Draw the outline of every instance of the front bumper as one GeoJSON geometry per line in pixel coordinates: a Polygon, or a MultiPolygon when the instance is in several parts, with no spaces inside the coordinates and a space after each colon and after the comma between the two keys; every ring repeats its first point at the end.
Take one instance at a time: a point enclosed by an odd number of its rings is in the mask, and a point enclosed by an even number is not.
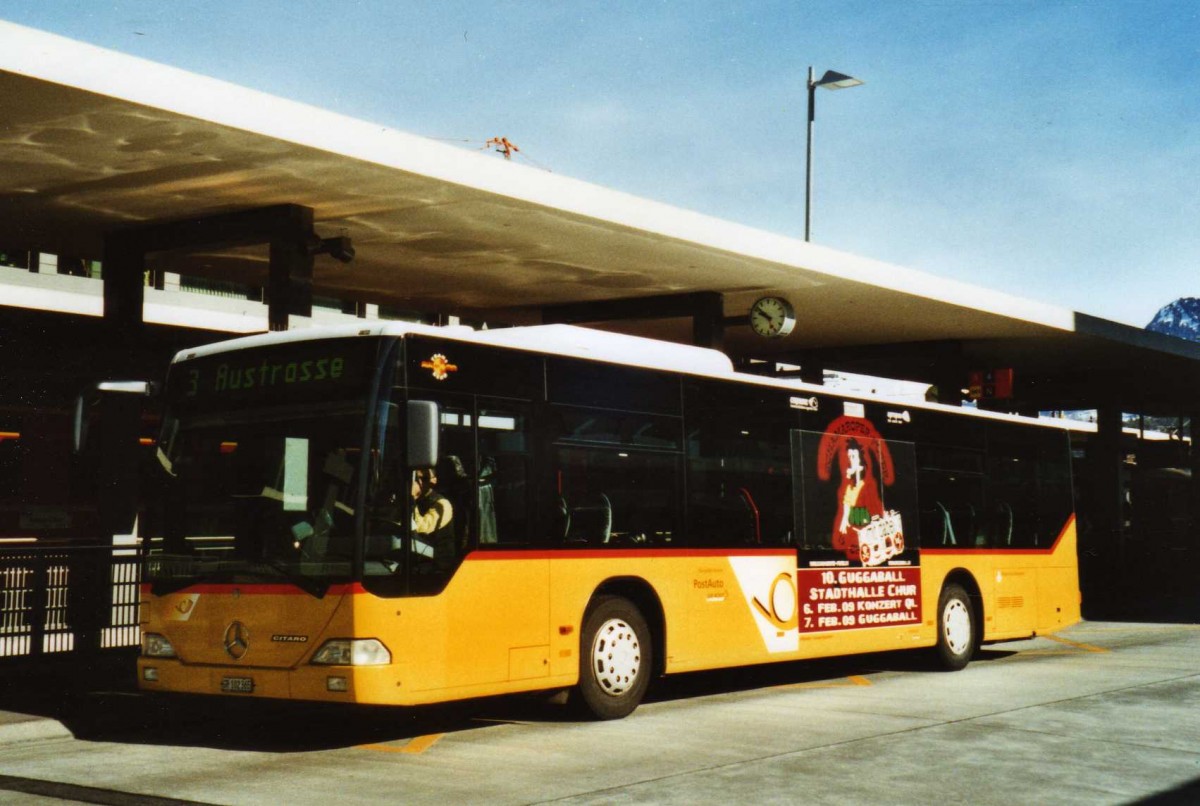
{"type": "Polygon", "coordinates": [[[188,665],[175,658],[139,657],[137,665],[138,686],[141,690],[234,697],[248,697],[331,702],[402,705],[409,704],[396,665],[364,667],[306,665],[291,669],[242,666],[188,665]]]}

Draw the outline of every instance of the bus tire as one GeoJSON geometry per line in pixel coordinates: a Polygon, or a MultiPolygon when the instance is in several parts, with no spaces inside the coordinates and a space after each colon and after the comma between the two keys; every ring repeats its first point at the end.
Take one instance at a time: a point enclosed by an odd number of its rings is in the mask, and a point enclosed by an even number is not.
{"type": "Polygon", "coordinates": [[[580,644],[580,673],[576,700],[585,714],[593,718],[605,720],[622,718],[633,712],[641,701],[648,687],[653,666],[651,633],[644,618],[636,606],[626,599],[613,596],[602,596],[595,601],[585,617],[580,644]]]}
{"type": "Polygon", "coordinates": [[[959,671],[968,664],[974,654],[976,647],[976,615],[968,595],[962,587],[955,583],[950,583],[943,588],[939,597],[937,613],[937,635],[936,654],[941,666],[948,671],[959,671]]]}

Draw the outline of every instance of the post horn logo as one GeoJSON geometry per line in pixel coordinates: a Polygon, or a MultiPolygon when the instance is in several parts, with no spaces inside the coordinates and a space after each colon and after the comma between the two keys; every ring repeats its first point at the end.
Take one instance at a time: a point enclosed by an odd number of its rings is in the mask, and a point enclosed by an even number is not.
{"type": "Polygon", "coordinates": [[[225,629],[223,644],[226,653],[235,660],[239,660],[248,652],[249,630],[239,621],[234,621],[225,629]]]}
{"type": "Polygon", "coordinates": [[[450,362],[444,354],[436,353],[428,360],[422,361],[420,365],[422,368],[431,370],[434,378],[439,381],[447,380],[449,373],[459,370],[457,365],[450,362]]]}

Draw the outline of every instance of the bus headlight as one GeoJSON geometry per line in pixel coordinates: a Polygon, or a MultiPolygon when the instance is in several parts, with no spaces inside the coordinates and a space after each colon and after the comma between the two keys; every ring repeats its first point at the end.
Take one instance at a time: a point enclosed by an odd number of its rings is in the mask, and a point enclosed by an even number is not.
{"type": "Polygon", "coordinates": [[[378,639],[331,639],[323,644],[314,655],[310,663],[316,665],[369,666],[376,665],[386,665],[391,663],[391,653],[378,639]]]}
{"type": "Polygon", "coordinates": [[[178,657],[170,641],[164,635],[153,633],[145,633],[143,637],[142,654],[147,657],[170,658],[178,657]]]}

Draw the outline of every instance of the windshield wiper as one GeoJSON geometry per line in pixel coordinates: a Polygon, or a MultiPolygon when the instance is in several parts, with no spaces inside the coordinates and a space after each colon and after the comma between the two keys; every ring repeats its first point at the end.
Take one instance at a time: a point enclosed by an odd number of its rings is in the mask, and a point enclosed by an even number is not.
{"type": "Polygon", "coordinates": [[[159,596],[176,592],[199,582],[201,577],[198,567],[198,558],[191,555],[167,554],[152,554],[145,559],[145,572],[151,584],[151,591],[154,595],[159,596]],[[152,573],[150,569],[156,566],[158,570],[152,573]],[[165,570],[163,566],[170,567],[170,571],[165,570]]]}
{"type": "MultiPolygon", "coordinates": [[[[331,585],[327,579],[305,575],[283,560],[264,558],[260,559],[218,562],[204,571],[194,566],[186,573],[156,574],[151,580],[151,592],[157,596],[173,593],[204,581],[218,581],[233,585],[233,575],[237,573],[249,573],[266,577],[266,569],[270,569],[272,578],[277,575],[318,599],[323,598],[331,585]]],[[[186,559],[194,563],[196,558],[189,557],[176,559],[186,559]]]]}
{"type": "Polygon", "coordinates": [[[264,565],[276,571],[283,576],[290,582],[316,598],[322,599],[331,585],[327,579],[305,575],[283,560],[267,558],[250,561],[254,564],[264,565]]]}
{"type": "Polygon", "coordinates": [[[156,596],[161,596],[180,591],[200,581],[199,576],[192,576],[188,577],[178,576],[180,577],[156,578],[151,583],[151,593],[156,596]]]}

